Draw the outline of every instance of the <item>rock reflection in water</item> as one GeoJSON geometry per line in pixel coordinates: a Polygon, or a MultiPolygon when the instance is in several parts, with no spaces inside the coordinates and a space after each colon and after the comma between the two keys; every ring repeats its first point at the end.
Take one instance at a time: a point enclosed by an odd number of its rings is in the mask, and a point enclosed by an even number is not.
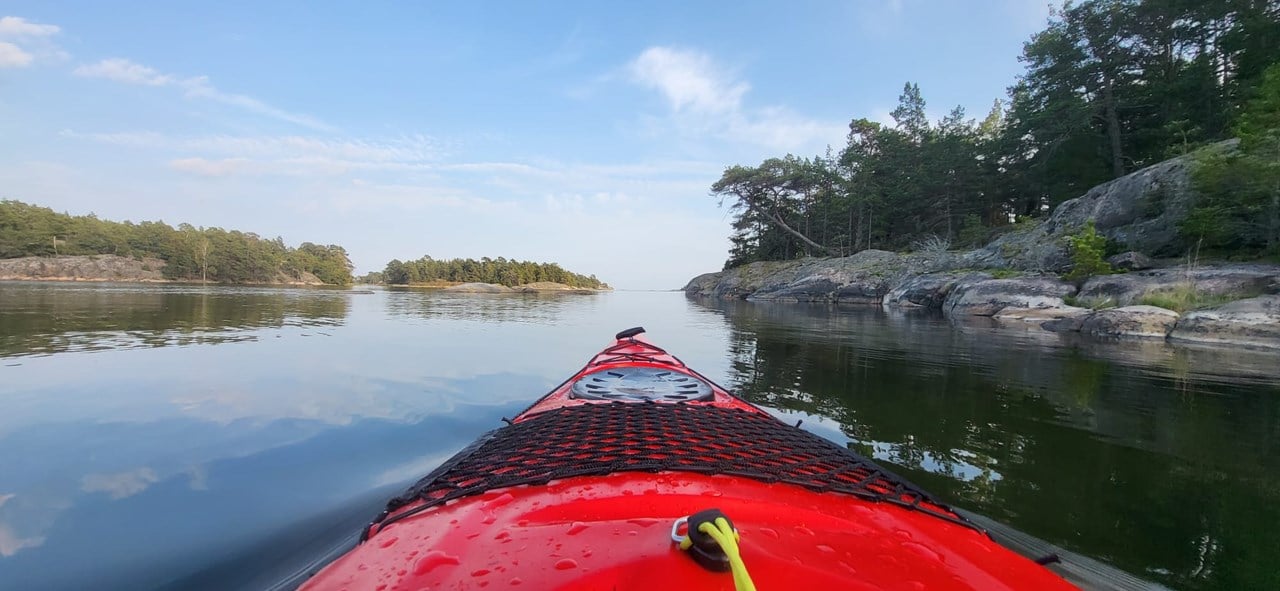
{"type": "Polygon", "coordinates": [[[1178,588],[1251,589],[1280,588],[1280,574],[1268,565],[1280,551],[1280,456],[1280,354],[1135,342],[1078,342],[1040,331],[1009,330],[981,320],[957,324],[932,314],[886,313],[878,309],[697,300],[694,305],[722,314],[730,326],[733,362],[728,385],[751,400],[818,423],[814,429],[884,463],[953,503],[991,516],[1059,544],[1178,588]]]}

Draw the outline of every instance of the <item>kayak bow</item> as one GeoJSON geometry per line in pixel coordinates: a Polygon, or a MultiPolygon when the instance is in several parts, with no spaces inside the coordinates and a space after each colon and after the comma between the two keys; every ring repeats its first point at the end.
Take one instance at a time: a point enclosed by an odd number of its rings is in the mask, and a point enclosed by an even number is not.
{"type": "Polygon", "coordinates": [[[363,532],[360,544],[308,580],[303,589],[444,589],[523,585],[538,589],[794,589],[1075,589],[1052,571],[995,543],[984,531],[923,490],[850,450],[780,421],[720,387],[642,337],[640,328],[626,330],[576,374],[498,429],[484,435],[398,497],[363,532]]]}

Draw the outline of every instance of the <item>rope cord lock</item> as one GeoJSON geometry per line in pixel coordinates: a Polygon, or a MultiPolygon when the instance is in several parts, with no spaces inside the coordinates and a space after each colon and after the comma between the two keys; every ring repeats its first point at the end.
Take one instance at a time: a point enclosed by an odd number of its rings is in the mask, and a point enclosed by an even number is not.
{"type": "Polygon", "coordinates": [[[739,546],[740,536],[727,516],[718,509],[712,508],[676,520],[672,528],[672,539],[680,549],[686,551],[699,565],[716,572],[732,572],[736,591],[755,591],[755,587],[741,558],[739,546]],[[687,535],[678,534],[682,525],[687,525],[687,535]]]}

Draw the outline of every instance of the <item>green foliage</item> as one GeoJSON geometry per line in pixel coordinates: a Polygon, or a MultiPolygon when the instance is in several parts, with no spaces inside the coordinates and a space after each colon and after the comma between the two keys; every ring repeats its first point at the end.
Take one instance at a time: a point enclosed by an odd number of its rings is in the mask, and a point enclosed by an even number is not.
{"type": "Polygon", "coordinates": [[[1253,98],[1241,115],[1236,131],[1241,139],[1239,150],[1234,152],[1208,151],[1197,159],[1192,177],[1197,196],[1190,213],[1181,226],[1184,236],[1203,245],[1210,252],[1248,253],[1255,255],[1280,255],[1280,63],[1268,69],[1253,98]]]}
{"type": "Polygon", "coordinates": [[[162,222],[117,222],[102,220],[93,215],[73,216],[17,201],[0,200],[0,259],[30,256],[93,255],[111,254],[136,258],[153,257],[166,261],[163,273],[167,278],[179,280],[205,280],[223,283],[271,283],[283,278],[298,278],[304,272],[312,273],[326,283],[341,285],[351,283],[351,264],[344,249],[335,245],[323,246],[307,243],[296,249],[286,246],[282,239],[266,240],[255,234],[217,228],[198,228],[182,223],[176,229],[162,222]]]}
{"type": "Polygon", "coordinates": [[[471,259],[436,260],[427,255],[420,259],[406,262],[395,260],[389,262],[381,275],[382,281],[390,285],[425,284],[445,282],[477,282],[499,284],[513,287],[538,282],[555,282],[573,287],[596,289],[609,287],[592,275],[586,276],[570,272],[553,263],[537,263],[526,261],[509,260],[502,257],[495,259],[485,257],[478,261],[471,259]]]}
{"type": "Polygon", "coordinates": [[[977,247],[985,244],[991,232],[982,222],[980,217],[976,214],[966,214],[962,220],[958,240],[959,244],[970,247],[977,247]]]}
{"type": "Polygon", "coordinates": [[[1088,296],[1069,295],[1062,297],[1065,304],[1072,306],[1086,308],[1094,310],[1104,309],[1117,307],[1117,303],[1115,299],[1111,297],[1101,296],[1088,296]]]}
{"type": "Polygon", "coordinates": [[[1074,235],[1067,238],[1072,258],[1072,268],[1065,278],[1070,281],[1082,281],[1092,276],[1109,274],[1113,272],[1112,267],[1104,259],[1107,241],[1105,237],[1097,233],[1094,223],[1090,220],[1081,231],[1074,235]]]}
{"type": "Polygon", "coordinates": [[[381,284],[385,281],[383,272],[379,271],[375,271],[364,274],[366,275],[356,278],[357,283],[370,284],[381,284]]]}
{"type": "MultiPolygon", "coordinates": [[[[1242,138],[1242,151],[1252,159],[1233,160],[1216,174],[1208,166],[1201,185],[1219,188],[1188,221],[1190,234],[1218,239],[1222,249],[1273,248],[1280,224],[1263,215],[1280,205],[1266,200],[1277,158],[1274,129],[1280,128],[1274,78],[1266,69],[1280,60],[1280,4],[1273,1],[1223,0],[1172,3],[1165,0],[1081,0],[1054,10],[1046,27],[1026,42],[1021,58],[1026,70],[980,124],[968,119],[959,107],[938,122],[928,121],[925,97],[918,85],[908,82],[903,89],[890,126],[860,118],[851,121],[846,145],[835,152],[809,158],[790,155],[765,160],[758,166],[730,166],[711,191],[734,212],[732,246],[726,268],[757,261],[849,254],[869,248],[900,251],[931,235],[957,245],[976,246],[1009,229],[1011,219],[1034,224],[1056,205],[1110,179],[1235,134],[1242,138]]],[[[1159,189],[1143,201],[1143,214],[1153,216],[1165,210],[1165,196],[1159,189]]]]}
{"type": "Polygon", "coordinates": [[[1021,272],[1013,269],[999,268],[1000,269],[995,269],[990,272],[991,276],[995,279],[1007,279],[1022,276],[1021,272]]]}
{"type": "Polygon", "coordinates": [[[1180,313],[1184,313],[1191,310],[1215,307],[1229,302],[1256,296],[1256,293],[1220,294],[1211,294],[1197,290],[1192,282],[1187,282],[1171,288],[1148,292],[1138,299],[1138,304],[1154,306],[1171,310],[1180,313]]]}

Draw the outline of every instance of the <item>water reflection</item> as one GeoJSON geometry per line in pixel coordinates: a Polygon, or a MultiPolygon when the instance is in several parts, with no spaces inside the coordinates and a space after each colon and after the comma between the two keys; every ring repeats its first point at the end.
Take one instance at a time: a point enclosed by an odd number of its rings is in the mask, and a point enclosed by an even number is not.
{"type": "Polygon", "coordinates": [[[733,362],[730,385],[752,400],[819,421],[819,432],[901,469],[910,478],[962,506],[989,515],[1054,542],[1183,589],[1280,589],[1274,558],[1280,548],[1280,491],[1280,358],[1274,354],[1113,343],[1076,343],[974,323],[957,327],[936,316],[815,307],[734,302],[698,302],[730,321],[733,362]]]}
{"type": "Polygon", "coordinates": [[[475,321],[489,323],[520,323],[549,324],[562,317],[567,309],[577,311],[593,304],[592,299],[604,294],[546,293],[512,294],[454,293],[435,289],[413,288],[393,288],[387,291],[387,312],[395,317],[475,321]]]}
{"type": "Polygon", "coordinates": [[[342,544],[391,494],[576,370],[619,329],[644,324],[659,343],[711,378],[820,434],[884,461],[944,497],[1063,545],[1184,589],[1280,589],[1272,559],[1280,548],[1280,398],[1273,355],[1128,344],[1072,343],[1038,331],[996,330],[981,321],[957,326],[932,316],[810,306],[688,301],[676,293],[615,293],[590,296],[495,296],[400,290],[364,294],[320,290],[0,284],[0,429],[0,588],[264,589],[342,544]]]}
{"type": "Polygon", "coordinates": [[[340,325],[348,312],[348,295],[342,291],[265,288],[238,288],[186,286],[139,286],[123,284],[88,284],[54,285],[44,283],[0,282],[0,357],[42,355],[70,351],[86,351],[236,342],[258,338],[251,330],[266,327],[340,325]]]}

